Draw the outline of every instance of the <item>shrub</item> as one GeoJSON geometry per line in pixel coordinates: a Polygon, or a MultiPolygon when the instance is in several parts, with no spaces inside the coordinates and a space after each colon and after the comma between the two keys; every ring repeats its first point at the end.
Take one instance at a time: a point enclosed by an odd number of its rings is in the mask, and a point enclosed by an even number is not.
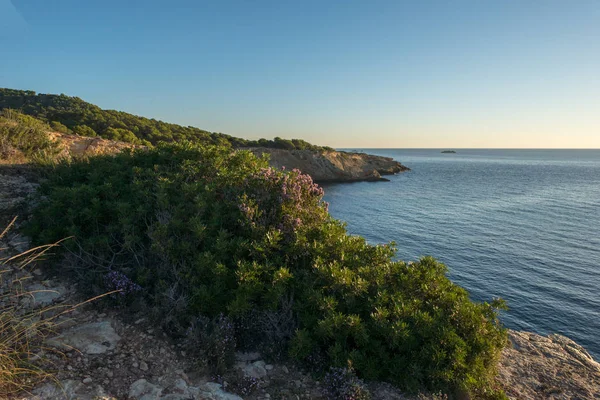
{"type": "Polygon", "coordinates": [[[465,290],[449,282],[444,265],[429,257],[412,264],[394,260],[394,244],[373,246],[360,237],[348,235],[343,224],[329,217],[322,190],[298,170],[283,172],[268,167],[266,161],[244,151],[236,152],[226,146],[201,147],[180,143],[58,165],[40,190],[40,199],[28,230],[36,242],[47,242],[71,235],[77,238],[67,248],[82,262],[77,266],[82,287],[90,287],[109,271],[119,271],[145,289],[142,294],[158,318],[167,322],[165,328],[179,334],[199,316],[213,320],[222,314],[241,321],[254,314],[289,322],[294,334],[269,332],[268,324],[260,326],[253,336],[280,337],[284,346],[292,335],[288,354],[305,363],[318,354],[324,354],[329,365],[345,368],[350,360],[359,377],[389,381],[405,388],[488,393],[498,355],[507,337],[496,316],[502,302],[473,303],[465,290]],[[292,314],[279,314],[289,305],[292,314]]]}
{"type": "Polygon", "coordinates": [[[45,163],[53,161],[59,153],[60,149],[58,145],[50,139],[47,133],[49,127],[40,121],[30,116],[24,115],[12,110],[3,110],[0,114],[0,159],[8,159],[13,157],[20,153],[31,161],[45,163]]]}
{"type": "Polygon", "coordinates": [[[211,320],[205,317],[199,317],[194,320],[188,329],[186,341],[187,347],[196,357],[201,367],[209,366],[214,374],[220,375],[225,373],[233,364],[235,357],[236,342],[234,325],[228,317],[222,314],[211,320]]]}
{"type": "Polygon", "coordinates": [[[51,121],[50,123],[50,127],[53,131],[63,133],[69,133],[69,128],[61,123],[56,121],[51,121]]]}
{"type": "Polygon", "coordinates": [[[371,400],[371,395],[367,388],[365,387],[363,382],[359,379],[351,368],[331,368],[322,380],[324,396],[329,400],[371,400]]]}
{"type": "Polygon", "coordinates": [[[77,125],[73,127],[73,133],[74,133],[78,135],[91,137],[95,137],[98,135],[97,134],[93,129],[86,125],[77,125]]]}

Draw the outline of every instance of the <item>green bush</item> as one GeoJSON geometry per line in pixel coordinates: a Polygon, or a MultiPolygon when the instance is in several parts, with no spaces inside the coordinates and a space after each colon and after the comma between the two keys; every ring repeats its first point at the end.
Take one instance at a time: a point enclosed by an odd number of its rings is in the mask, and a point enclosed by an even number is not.
{"type": "Polygon", "coordinates": [[[64,125],[59,122],[55,121],[51,121],[50,123],[50,127],[53,131],[63,133],[69,133],[70,131],[68,127],[64,125]]]}
{"type": "Polygon", "coordinates": [[[3,110],[0,114],[0,159],[10,159],[20,153],[27,158],[35,162],[46,163],[53,161],[55,157],[59,154],[60,149],[56,142],[52,141],[47,134],[49,127],[42,122],[30,116],[24,115],[13,110],[3,110]]]}
{"type": "Polygon", "coordinates": [[[65,245],[77,262],[71,271],[62,263],[63,273],[78,277],[82,287],[92,289],[114,270],[143,287],[139,294],[171,332],[183,334],[199,316],[211,319],[224,315],[241,321],[257,312],[274,321],[280,320],[297,329],[293,334],[269,332],[263,337],[289,339],[289,354],[305,362],[326,354],[326,366],[345,367],[350,363],[362,378],[389,381],[407,389],[462,390],[483,395],[491,392],[491,376],[507,335],[496,318],[501,302],[473,303],[465,290],[448,281],[445,266],[430,257],[411,264],[394,260],[394,245],[368,245],[363,238],[348,235],[343,224],[331,218],[322,199],[323,191],[299,171],[282,172],[267,167],[267,162],[244,151],[234,151],[228,146],[199,147],[187,143],[92,158],[68,164],[59,164],[40,189],[40,200],[28,229],[36,243],[46,243],[72,235],[77,239],[65,245]]]}

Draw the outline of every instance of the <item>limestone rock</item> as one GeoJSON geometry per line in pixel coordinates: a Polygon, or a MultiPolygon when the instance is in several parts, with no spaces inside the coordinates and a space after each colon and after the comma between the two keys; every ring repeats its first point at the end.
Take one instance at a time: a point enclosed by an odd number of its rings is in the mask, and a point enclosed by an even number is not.
{"type": "Polygon", "coordinates": [[[37,283],[32,285],[28,289],[28,291],[31,292],[31,297],[34,306],[46,306],[52,304],[56,300],[63,296],[67,291],[65,287],[61,285],[56,287],[47,287],[37,283]]]}
{"type": "Polygon", "coordinates": [[[570,339],[560,335],[543,336],[529,332],[509,331],[509,337],[511,344],[503,351],[499,369],[498,381],[504,388],[508,396],[515,399],[540,399],[544,398],[561,399],[600,399],[600,365],[580,346],[570,339]]]}
{"type": "Polygon", "coordinates": [[[213,400],[243,400],[242,398],[234,394],[228,393],[222,390],[222,385],[212,382],[208,382],[201,386],[202,391],[201,395],[208,399],[213,400]]]}
{"type": "Polygon", "coordinates": [[[158,386],[151,383],[144,379],[139,379],[133,383],[130,387],[129,394],[129,398],[137,400],[156,400],[160,399],[163,389],[158,386]]]}
{"type": "Polygon", "coordinates": [[[267,371],[265,368],[265,361],[257,361],[247,365],[242,368],[242,372],[243,372],[245,376],[250,377],[257,379],[261,379],[267,376],[267,371]]]}
{"type": "Polygon", "coordinates": [[[268,154],[270,158],[269,162],[272,167],[279,169],[283,167],[290,170],[296,168],[312,177],[315,182],[343,182],[366,181],[378,181],[384,179],[380,176],[404,172],[410,169],[391,158],[360,153],[337,151],[290,150],[266,148],[249,148],[256,155],[268,154]]]}
{"type": "Polygon", "coordinates": [[[245,362],[251,362],[255,361],[260,360],[261,356],[260,353],[256,352],[236,352],[235,357],[236,361],[245,362]]]}
{"type": "Polygon", "coordinates": [[[120,338],[111,325],[110,321],[103,321],[101,322],[89,323],[75,327],[48,341],[49,345],[61,348],[67,350],[74,348],[88,354],[100,354],[104,353],[108,350],[114,350],[120,338]]]}
{"type": "Polygon", "coordinates": [[[34,390],[31,397],[27,397],[28,400],[115,400],[115,398],[107,394],[102,386],[96,385],[88,385],[72,380],[66,380],[57,384],[53,383],[47,383],[40,387],[34,390]]]}

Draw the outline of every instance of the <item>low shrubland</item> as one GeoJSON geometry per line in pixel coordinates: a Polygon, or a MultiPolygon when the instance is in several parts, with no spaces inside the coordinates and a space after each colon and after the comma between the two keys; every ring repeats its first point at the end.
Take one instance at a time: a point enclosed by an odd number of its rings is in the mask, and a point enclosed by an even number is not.
{"type": "Polygon", "coordinates": [[[31,161],[39,163],[47,163],[54,160],[60,151],[58,145],[50,139],[47,133],[51,128],[35,118],[20,113],[13,110],[4,110],[0,112],[0,160],[15,162],[16,161],[31,161]]]}
{"type": "MultiPolygon", "coordinates": [[[[212,350],[201,353],[220,369],[230,358],[235,346],[273,349],[274,354],[285,354],[324,373],[331,368],[351,368],[363,379],[388,381],[410,390],[422,389],[469,392],[485,398],[497,395],[491,384],[496,363],[507,336],[496,315],[501,302],[477,303],[470,300],[467,292],[447,279],[445,266],[429,256],[411,264],[395,260],[395,245],[370,245],[361,237],[348,235],[343,224],[329,216],[322,189],[298,171],[279,171],[268,167],[267,161],[244,151],[234,151],[228,146],[197,146],[187,143],[132,151],[56,165],[40,189],[40,196],[27,230],[36,243],[50,243],[71,235],[76,238],[65,245],[65,253],[58,272],[80,281],[79,287],[100,293],[120,286],[119,306],[144,307],[174,336],[188,336],[188,343],[209,343],[212,350]]],[[[358,377],[348,387],[360,387],[358,377]]]]}

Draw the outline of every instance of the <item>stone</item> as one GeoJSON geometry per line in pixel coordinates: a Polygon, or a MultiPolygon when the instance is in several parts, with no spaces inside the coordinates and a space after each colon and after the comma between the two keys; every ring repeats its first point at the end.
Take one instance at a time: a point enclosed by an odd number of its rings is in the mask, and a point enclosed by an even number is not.
{"type": "Polygon", "coordinates": [[[139,379],[132,384],[129,389],[129,398],[137,400],[159,400],[162,393],[162,389],[158,386],[151,383],[144,379],[139,379]]]}
{"type": "Polygon", "coordinates": [[[260,353],[256,352],[236,352],[235,357],[236,361],[241,362],[251,362],[255,361],[260,360],[261,356],[260,353]]]}
{"type": "Polygon", "coordinates": [[[234,394],[228,393],[223,390],[221,385],[213,382],[208,382],[200,387],[201,392],[201,396],[203,396],[211,400],[243,400],[242,398],[234,394]]]}
{"type": "Polygon", "coordinates": [[[139,365],[139,369],[143,371],[148,371],[149,368],[146,362],[142,361],[141,361],[139,365]]]}
{"type": "Polygon", "coordinates": [[[93,381],[91,377],[87,377],[85,378],[84,378],[82,382],[85,384],[89,384],[93,382],[91,381],[93,381]]]}
{"type": "Polygon", "coordinates": [[[545,393],[560,393],[552,399],[600,399],[600,364],[593,360],[587,351],[570,339],[560,335],[542,336],[534,333],[508,330],[510,344],[503,350],[498,370],[497,380],[504,389],[509,398],[540,398],[545,393]]]}
{"type": "Polygon", "coordinates": [[[74,348],[87,354],[101,354],[110,349],[114,349],[121,338],[116,332],[109,321],[90,323],[78,326],[71,329],[58,336],[48,340],[48,345],[66,350],[70,350],[74,348]]]}
{"type": "Polygon", "coordinates": [[[257,379],[261,379],[267,376],[267,372],[265,368],[265,364],[264,361],[257,361],[253,363],[246,365],[242,368],[242,371],[246,377],[251,377],[257,379]]]}
{"type": "Polygon", "coordinates": [[[33,300],[34,306],[46,306],[52,304],[56,300],[63,296],[67,291],[65,287],[61,285],[53,288],[44,286],[40,284],[36,283],[28,287],[28,291],[31,292],[31,299],[33,300]]]}
{"type": "Polygon", "coordinates": [[[28,238],[22,235],[18,234],[13,234],[11,238],[9,239],[9,243],[17,252],[22,253],[28,250],[31,246],[30,242],[28,238]]]}
{"type": "Polygon", "coordinates": [[[173,383],[173,390],[177,392],[178,393],[185,393],[188,391],[188,387],[187,382],[180,378],[178,378],[175,381],[174,385],[173,383]]]}
{"type": "Polygon", "coordinates": [[[81,382],[70,380],[64,380],[57,384],[53,383],[47,383],[40,387],[32,391],[32,396],[26,398],[29,400],[99,400],[116,400],[113,396],[108,395],[102,387],[98,385],[85,385],[81,382]]]}

